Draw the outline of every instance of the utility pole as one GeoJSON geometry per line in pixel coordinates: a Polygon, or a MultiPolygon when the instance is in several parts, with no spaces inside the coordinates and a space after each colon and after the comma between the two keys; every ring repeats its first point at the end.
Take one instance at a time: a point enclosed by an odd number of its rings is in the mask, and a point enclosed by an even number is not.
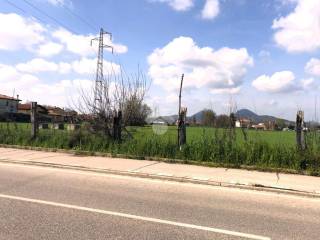
{"type": "Polygon", "coordinates": [[[104,35],[108,35],[111,41],[112,37],[112,34],[103,30],[103,28],[101,28],[99,37],[95,38],[91,40],[91,47],[93,41],[99,41],[99,45],[97,63],[96,76],[95,80],[94,93],[94,110],[97,115],[102,109],[102,101],[104,88],[103,83],[104,78],[103,69],[103,49],[106,48],[111,48],[113,54],[113,47],[109,45],[104,44],[104,35]]]}

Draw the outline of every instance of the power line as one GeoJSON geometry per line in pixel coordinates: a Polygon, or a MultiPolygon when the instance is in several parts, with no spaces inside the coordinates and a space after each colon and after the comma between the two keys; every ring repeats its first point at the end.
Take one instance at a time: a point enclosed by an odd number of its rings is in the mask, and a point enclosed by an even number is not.
{"type": "Polygon", "coordinates": [[[10,0],[5,0],[8,4],[16,8],[24,13],[26,13],[26,11],[15,4],[9,1],[10,0]]]}
{"type": "MultiPolygon", "coordinates": [[[[5,0],[8,4],[14,7],[24,13],[27,14],[27,11],[26,11],[22,8],[12,2],[8,0],[5,0]]],[[[32,16],[34,15],[31,16],[35,18],[44,24],[48,24],[40,18],[36,16],[32,16]]]]}
{"type": "Polygon", "coordinates": [[[77,18],[82,22],[93,30],[96,31],[97,29],[97,27],[92,24],[84,18],[79,15],[73,11],[68,7],[66,5],[62,5],[63,8],[65,9],[71,14],[77,18]]]}
{"type": "Polygon", "coordinates": [[[26,0],[23,0],[23,1],[34,9],[41,13],[52,20],[53,21],[57,24],[63,27],[71,32],[75,34],[80,35],[80,34],[75,31],[74,31],[61,22],[55,18],[51,16],[39,8],[37,7],[33,4],[26,0]]]}

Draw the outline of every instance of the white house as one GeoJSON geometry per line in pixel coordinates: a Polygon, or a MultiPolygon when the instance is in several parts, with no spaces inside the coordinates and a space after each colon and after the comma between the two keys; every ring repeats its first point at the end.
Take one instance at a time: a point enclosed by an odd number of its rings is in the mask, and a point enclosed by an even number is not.
{"type": "Polygon", "coordinates": [[[15,98],[0,94],[0,114],[3,113],[17,113],[18,111],[18,104],[20,100],[19,101],[19,97],[15,98]]]}

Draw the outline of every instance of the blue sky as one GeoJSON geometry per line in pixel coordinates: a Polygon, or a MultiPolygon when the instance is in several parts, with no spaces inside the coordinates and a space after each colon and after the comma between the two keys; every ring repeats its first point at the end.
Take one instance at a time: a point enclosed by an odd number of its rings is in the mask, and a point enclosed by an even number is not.
{"type": "Polygon", "coordinates": [[[320,42],[320,2],[316,0],[135,0],[128,1],[120,0],[91,1],[76,0],[5,0],[0,2],[0,93],[9,95],[18,94],[23,101],[32,100],[41,103],[68,107],[79,94],[79,88],[90,88],[94,78],[96,46],[90,47],[90,39],[96,35],[101,27],[113,34],[114,55],[105,52],[105,67],[107,72],[112,68],[115,72],[121,64],[127,72],[137,72],[138,65],[151,81],[146,101],[159,114],[175,114],[177,110],[177,88],[181,74],[185,72],[185,88],[183,96],[183,103],[188,109],[190,115],[204,108],[212,108],[218,113],[228,113],[230,104],[239,108],[248,108],[260,114],[269,114],[292,119],[299,108],[303,108],[308,119],[316,119],[315,102],[320,102],[319,94],[320,62],[319,56],[320,42]],[[27,2],[32,4],[48,15],[58,20],[59,24],[32,7],[27,2]],[[87,24],[72,14],[80,16],[87,24]]]}

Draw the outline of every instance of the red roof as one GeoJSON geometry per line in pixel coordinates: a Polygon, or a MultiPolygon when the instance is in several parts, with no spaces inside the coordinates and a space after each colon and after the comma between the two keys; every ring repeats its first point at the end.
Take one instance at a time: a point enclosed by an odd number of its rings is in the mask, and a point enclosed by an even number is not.
{"type": "Polygon", "coordinates": [[[25,103],[27,104],[19,104],[18,106],[18,110],[31,110],[31,104],[29,103],[25,103]]]}
{"type": "Polygon", "coordinates": [[[11,97],[4,95],[0,94],[0,99],[13,100],[18,101],[22,101],[16,98],[11,97]]]}

